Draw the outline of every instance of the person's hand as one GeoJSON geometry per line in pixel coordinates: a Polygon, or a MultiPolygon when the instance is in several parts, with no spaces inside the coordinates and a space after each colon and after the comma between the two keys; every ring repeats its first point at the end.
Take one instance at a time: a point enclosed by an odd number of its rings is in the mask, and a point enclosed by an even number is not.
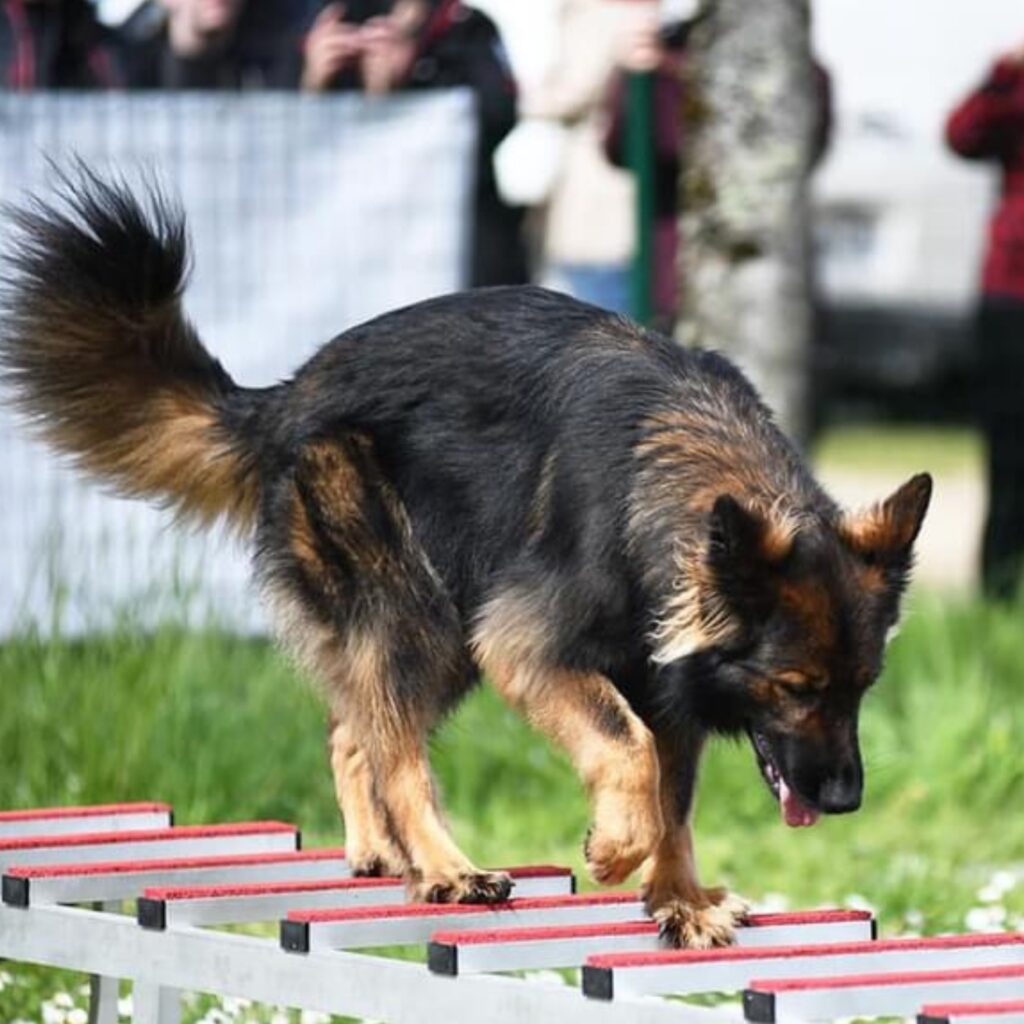
{"type": "Polygon", "coordinates": [[[652,19],[625,32],[617,54],[617,63],[625,71],[638,73],[655,71],[659,68],[664,58],[664,49],[659,36],[659,25],[657,19],[652,19]]]}
{"type": "Polygon", "coordinates": [[[366,22],[361,35],[363,51],[361,65],[362,79],[365,92],[374,95],[380,95],[396,89],[407,76],[416,54],[416,40],[395,17],[378,17],[366,22]]]}
{"type": "Polygon", "coordinates": [[[301,88],[312,91],[322,91],[328,88],[339,74],[347,68],[353,66],[363,53],[362,32],[361,27],[344,22],[345,7],[339,3],[330,3],[321,10],[313,24],[304,44],[304,63],[301,88]]]}

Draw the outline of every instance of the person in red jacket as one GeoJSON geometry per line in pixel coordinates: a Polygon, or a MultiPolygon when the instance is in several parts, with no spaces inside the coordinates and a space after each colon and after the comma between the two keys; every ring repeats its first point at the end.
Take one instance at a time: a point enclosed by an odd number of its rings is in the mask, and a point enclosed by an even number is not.
{"type": "Polygon", "coordinates": [[[983,544],[982,576],[985,592],[1001,599],[1014,595],[1024,566],[1024,44],[998,60],[983,83],[950,114],[945,133],[950,147],[963,158],[995,162],[1000,167],[1002,178],[1001,198],[991,220],[977,323],[980,373],[980,414],[989,449],[989,508],[983,544]]]}

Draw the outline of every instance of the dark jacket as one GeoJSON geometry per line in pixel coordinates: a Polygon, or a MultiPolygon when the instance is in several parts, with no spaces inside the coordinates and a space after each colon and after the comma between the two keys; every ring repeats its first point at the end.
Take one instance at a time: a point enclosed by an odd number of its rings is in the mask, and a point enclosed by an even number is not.
{"type": "Polygon", "coordinates": [[[494,150],[516,124],[517,92],[498,29],[486,15],[455,0],[440,0],[424,29],[418,57],[411,70],[405,87],[412,89],[470,86],[476,97],[479,135],[475,211],[471,249],[470,286],[480,286],[525,283],[528,279],[526,250],[522,232],[524,210],[508,206],[498,194],[493,166],[494,150]]]}
{"type": "Polygon", "coordinates": [[[990,222],[988,246],[984,266],[982,287],[986,295],[1024,300],[1024,66],[1005,59],[996,64],[985,81],[951,113],[946,126],[946,137],[951,149],[965,158],[997,162],[1002,171],[1002,197],[990,222]]]}
{"type": "Polygon", "coordinates": [[[131,88],[185,90],[293,89],[297,87],[301,71],[301,29],[306,16],[302,5],[280,0],[249,5],[244,11],[234,35],[224,48],[213,54],[189,58],[177,56],[169,46],[165,11],[155,0],[147,0],[120,29],[123,65],[131,88]]]}
{"type": "Polygon", "coordinates": [[[0,5],[0,70],[5,88],[19,90],[46,88],[100,88],[121,85],[122,78],[111,40],[96,20],[90,5],[83,0],[60,0],[50,3],[30,3],[23,0],[4,0],[0,5]]]}

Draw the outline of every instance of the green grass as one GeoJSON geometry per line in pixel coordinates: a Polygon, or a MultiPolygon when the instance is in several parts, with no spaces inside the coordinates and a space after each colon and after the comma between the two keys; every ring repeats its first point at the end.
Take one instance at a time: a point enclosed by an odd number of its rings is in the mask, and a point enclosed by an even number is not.
{"type": "MultiPolygon", "coordinates": [[[[865,804],[859,815],[825,821],[813,830],[787,831],[758,777],[747,745],[718,744],[708,756],[700,791],[697,825],[698,855],[707,881],[725,881],[754,900],[781,893],[794,906],[864,899],[879,910],[884,931],[964,929],[966,913],[979,905],[978,891],[998,869],[1019,870],[1024,858],[1024,640],[1022,609],[919,598],[911,607],[903,633],[892,645],[884,678],[866,703],[861,731],[869,779],[865,804]]],[[[146,636],[129,631],[81,641],[27,637],[0,646],[0,744],[6,769],[0,774],[0,807],[160,798],[172,802],[182,823],[262,817],[296,820],[314,842],[336,841],[340,835],[326,763],[324,716],[317,697],[266,643],[212,632],[194,633],[168,628],[146,636]]],[[[486,689],[479,690],[434,741],[434,762],[457,837],[476,860],[490,865],[545,861],[568,862],[582,874],[580,843],[588,821],[586,802],[565,760],[534,735],[486,689]]],[[[8,964],[11,983],[0,982],[0,1020],[39,1020],[39,999],[79,981],[8,964]]],[[[995,898],[1011,920],[1024,912],[1023,884],[995,898]]]]}
{"type": "Polygon", "coordinates": [[[887,424],[883,426],[861,425],[830,429],[815,442],[813,455],[816,466],[832,471],[916,472],[926,467],[935,474],[962,474],[981,475],[984,467],[984,446],[982,437],[977,431],[962,427],[905,426],[887,424]]]}

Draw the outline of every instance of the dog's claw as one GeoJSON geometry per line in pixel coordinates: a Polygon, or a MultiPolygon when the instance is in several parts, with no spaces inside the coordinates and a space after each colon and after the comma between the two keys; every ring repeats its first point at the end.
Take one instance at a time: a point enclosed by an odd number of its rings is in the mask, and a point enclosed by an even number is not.
{"type": "Polygon", "coordinates": [[[726,912],[732,915],[736,924],[742,924],[746,922],[750,912],[750,904],[742,897],[722,887],[716,887],[711,889],[706,889],[705,894],[714,904],[726,912]]]}
{"type": "Polygon", "coordinates": [[[465,890],[461,893],[458,901],[464,903],[490,904],[507,901],[511,893],[513,885],[511,878],[507,874],[491,872],[481,872],[467,877],[465,881],[465,890]]]}

